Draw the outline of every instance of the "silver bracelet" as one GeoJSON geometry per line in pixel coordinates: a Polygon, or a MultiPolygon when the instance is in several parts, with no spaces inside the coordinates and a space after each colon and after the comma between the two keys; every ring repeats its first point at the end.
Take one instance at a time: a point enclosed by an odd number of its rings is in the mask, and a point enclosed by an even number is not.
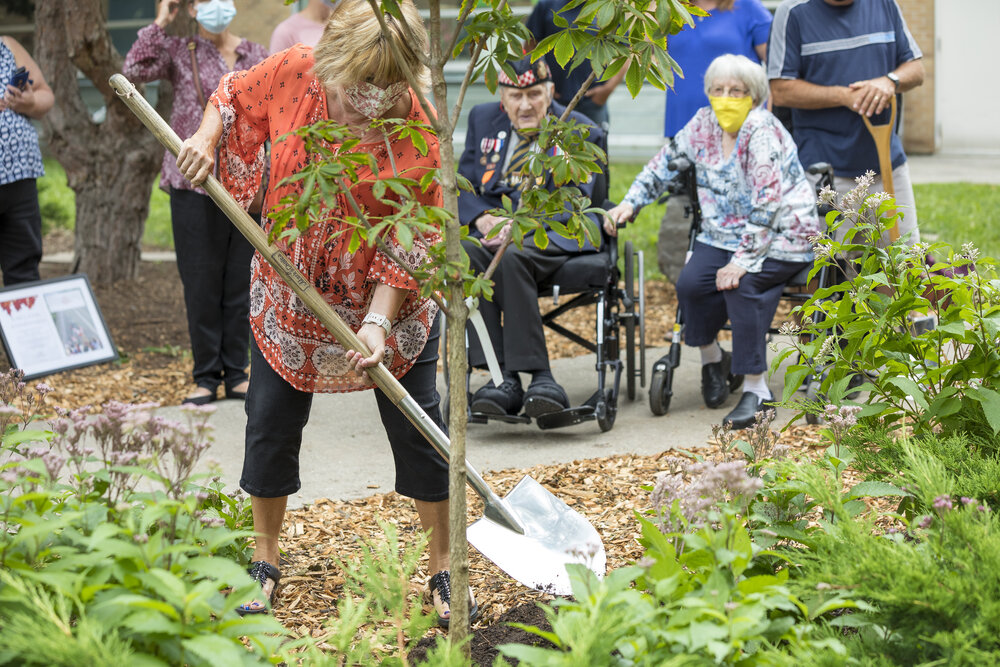
{"type": "Polygon", "coordinates": [[[367,323],[372,323],[382,327],[385,331],[387,338],[390,334],[391,330],[391,322],[388,317],[378,313],[370,312],[362,319],[362,324],[367,323]]]}

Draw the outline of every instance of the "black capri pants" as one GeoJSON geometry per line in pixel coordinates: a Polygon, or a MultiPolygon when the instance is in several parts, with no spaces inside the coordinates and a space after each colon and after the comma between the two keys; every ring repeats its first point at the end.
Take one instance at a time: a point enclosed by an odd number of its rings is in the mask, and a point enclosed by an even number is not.
{"type": "Polygon", "coordinates": [[[719,291],[716,286],[716,272],[729,262],[734,253],[696,241],[691,257],[680,273],[676,287],[678,302],[684,317],[684,343],[697,347],[712,344],[728,319],[731,323],[732,335],[732,373],[739,375],[761,374],[767,370],[766,338],[785,284],[809,263],[805,262],[790,262],[769,258],[765,259],[760,273],[746,273],[740,280],[738,289],[719,291]]]}
{"type": "MultiPolygon", "coordinates": [[[[313,394],[295,389],[271,368],[255,342],[251,339],[251,373],[245,408],[248,419],[246,430],[245,455],[240,487],[250,495],[263,498],[288,496],[300,490],[299,457],[303,429],[308,421],[313,394]]],[[[396,474],[395,491],[401,495],[427,502],[436,502],[448,499],[448,464],[382,391],[376,387],[375,392],[379,411],[394,457],[396,474]]],[[[426,345],[411,369],[399,380],[403,387],[442,430],[448,432],[440,411],[440,397],[436,387],[439,329],[435,319],[426,345]]]]}

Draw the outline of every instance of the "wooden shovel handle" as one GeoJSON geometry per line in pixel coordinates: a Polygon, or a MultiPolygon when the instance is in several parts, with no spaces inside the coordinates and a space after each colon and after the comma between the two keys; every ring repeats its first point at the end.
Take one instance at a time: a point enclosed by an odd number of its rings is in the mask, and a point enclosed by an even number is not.
{"type": "MultiPolygon", "coordinates": [[[[897,114],[897,103],[896,98],[894,94],[890,99],[890,121],[886,124],[874,125],[866,115],[861,116],[876,145],[879,163],[880,174],[884,191],[894,197],[894,187],[892,174],[891,151],[892,136],[894,132],[897,114]]],[[[899,237],[898,225],[894,224],[889,230],[889,242],[895,242],[899,237]]],[[[896,210],[892,210],[889,215],[894,215],[896,210]]]]}

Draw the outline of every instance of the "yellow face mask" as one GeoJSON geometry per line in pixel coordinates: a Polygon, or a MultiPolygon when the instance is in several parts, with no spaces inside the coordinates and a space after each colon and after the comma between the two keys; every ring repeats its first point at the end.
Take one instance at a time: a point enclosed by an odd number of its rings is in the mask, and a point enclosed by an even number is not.
{"type": "Polygon", "coordinates": [[[751,96],[737,97],[719,97],[709,96],[710,103],[720,125],[725,132],[736,133],[742,125],[753,106],[753,102],[751,96]]]}

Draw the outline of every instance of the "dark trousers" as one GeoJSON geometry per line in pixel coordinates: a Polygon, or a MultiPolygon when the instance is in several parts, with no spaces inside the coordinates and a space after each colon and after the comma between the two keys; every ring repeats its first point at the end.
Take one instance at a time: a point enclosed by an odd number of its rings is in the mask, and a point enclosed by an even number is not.
{"type": "MultiPolygon", "coordinates": [[[[291,495],[300,489],[299,458],[303,430],[308,420],[313,394],[295,389],[272,369],[254,342],[251,346],[251,379],[245,407],[248,416],[244,463],[240,486],[250,495],[267,498],[291,495]]],[[[398,494],[428,502],[436,502],[448,499],[448,465],[424,437],[380,389],[375,389],[378,408],[393,454],[396,474],[395,489],[398,494]]],[[[439,334],[439,325],[435,322],[423,351],[409,371],[400,379],[400,383],[435,423],[447,433],[439,407],[440,396],[436,388],[439,334]]],[[[336,462],[329,465],[332,474],[337,474],[336,462]]]]}
{"type": "Polygon", "coordinates": [[[209,197],[192,191],[173,189],[170,196],[173,233],[178,269],[183,286],[194,365],[193,376],[195,384],[213,391],[224,381],[227,388],[232,388],[247,379],[246,370],[250,335],[249,320],[249,296],[250,262],[254,249],[209,197]]]}
{"type": "Polygon", "coordinates": [[[728,263],[734,253],[696,242],[692,256],[682,270],[676,285],[679,306],[683,311],[685,343],[691,346],[703,346],[714,342],[728,319],[731,323],[732,335],[732,374],[760,374],[767,370],[766,338],[785,283],[809,263],[765,259],[761,272],[744,274],[737,289],[721,291],[716,288],[716,272],[728,263]]]}
{"type": "MultiPolygon", "coordinates": [[[[507,248],[493,277],[495,283],[493,300],[480,299],[479,306],[498,359],[504,370],[512,372],[527,372],[550,369],[541,315],[538,308],[538,284],[553,274],[575,254],[561,249],[550,243],[545,250],[526,245],[522,251],[512,245],[507,248]],[[505,325],[501,326],[501,312],[505,325]]],[[[490,250],[467,243],[462,243],[470,258],[470,266],[482,273],[494,256],[490,250]]],[[[470,365],[485,368],[486,362],[479,339],[470,327],[469,343],[470,365]]]]}
{"type": "Polygon", "coordinates": [[[42,246],[41,219],[36,182],[34,178],[20,180],[0,186],[0,271],[3,275],[3,284],[7,286],[41,279],[38,266],[42,256],[42,246]]]}

